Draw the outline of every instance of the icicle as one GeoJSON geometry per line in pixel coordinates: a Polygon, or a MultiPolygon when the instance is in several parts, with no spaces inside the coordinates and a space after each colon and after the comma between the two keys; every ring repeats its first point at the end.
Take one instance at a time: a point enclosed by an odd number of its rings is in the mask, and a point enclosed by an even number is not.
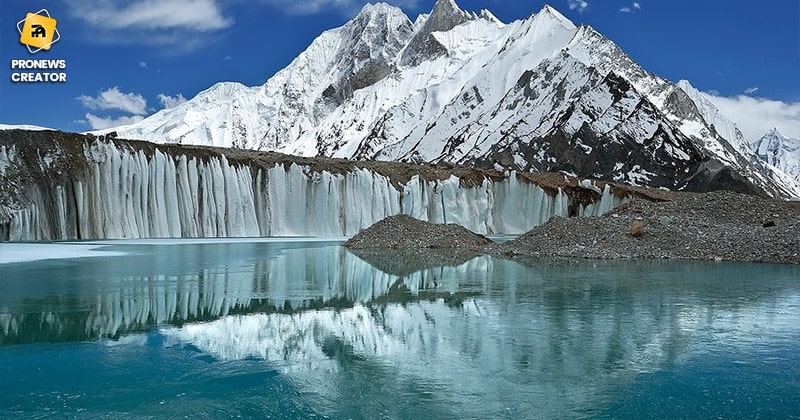
{"type": "MultiPolygon", "coordinates": [[[[150,155],[96,140],[83,151],[88,163],[85,177],[44,189],[33,188],[28,194],[31,203],[24,209],[0,209],[0,216],[7,218],[9,240],[37,240],[91,238],[272,236],[339,236],[352,235],[387,216],[404,213],[420,219],[440,223],[456,223],[483,234],[519,234],[547,221],[553,216],[567,217],[571,198],[560,188],[553,197],[536,184],[519,181],[514,171],[499,181],[486,180],[472,187],[463,187],[459,178],[452,176],[443,180],[426,180],[415,174],[401,187],[382,174],[361,168],[342,174],[317,172],[296,163],[256,169],[228,161],[224,156],[203,158],[167,155],[158,148],[150,155]]],[[[601,215],[624,202],[606,184],[597,203],[579,206],[580,216],[601,215]]],[[[600,190],[594,183],[584,181],[583,187],[600,190]]]]}

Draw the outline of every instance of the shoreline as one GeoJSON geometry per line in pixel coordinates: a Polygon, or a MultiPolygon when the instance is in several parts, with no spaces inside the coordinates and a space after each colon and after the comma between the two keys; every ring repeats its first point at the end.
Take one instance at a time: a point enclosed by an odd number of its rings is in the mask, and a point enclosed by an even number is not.
{"type": "Polygon", "coordinates": [[[623,260],[627,259],[664,260],[732,261],[750,263],[800,264],[800,203],[776,200],[727,191],[718,191],[707,193],[692,193],[680,192],[664,194],[656,200],[634,197],[602,216],[561,218],[556,216],[516,238],[498,243],[477,244],[462,226],[454,225],[433,225],[410,218],[394,219],[391,230],[380,222],[364,230],[346,244],[348,248],[367,248],[375,250],[408,249],[420,253],[456,249],[466,249],[495,257],[520,261],[543,259],[623,260]]]}

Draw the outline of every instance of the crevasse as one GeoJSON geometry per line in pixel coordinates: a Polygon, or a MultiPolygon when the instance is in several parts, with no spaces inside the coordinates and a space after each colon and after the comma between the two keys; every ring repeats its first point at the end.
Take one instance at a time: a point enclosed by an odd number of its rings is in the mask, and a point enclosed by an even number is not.
{"type": "Polygon", "coordinates": [[[476,186],[466,187],[456,175],[444,180],[428,180],[415,175],[403,185],[393,184],[389,177],[365,168],[357,168],[345,173],[317,172],[306,166],[293,163],[289,165],[277,164],[269,168],[230,163],[223,155],[202,159],[185,155],[171,156],[157,149],[149,156],[143,151],[117,147],[114,143],[97,141],[83,147],[88,164],[85,177],[61,181],[58,185],[48,187],[32,182],[22,209],[5,210],[7,222],[0,221],[6,240],[18,241],[106,238],[297,236],[350,236],[387,216],[403,213],[435,223],[456,223],[481,234],[520,234],[556,216],[567,217],[571,208],[577,208],[578,216],[601,215],[623,202],[606,184],[597,203],[583,206],[559,188],[553,196],[536,184],[520,181],[512,171],[500,181],[484,180],[476,186]]]}

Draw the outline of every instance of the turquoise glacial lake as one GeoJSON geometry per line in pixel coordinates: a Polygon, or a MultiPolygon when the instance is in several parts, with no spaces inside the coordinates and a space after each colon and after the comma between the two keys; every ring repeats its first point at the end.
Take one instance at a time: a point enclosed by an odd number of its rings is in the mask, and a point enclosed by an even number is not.
{"type": "Polygon", "coordinates": [[[660,261],[539,261],[528,266],[486,256],[469,258],[453,255],[416,258],[394,253],[350,253],[337,241],[288,240],[122,241],[39,244],[0,244],[0,418],[193,418],[366,418],[454,419],[459,418],[800,418],[800,266],[660,261]]]}

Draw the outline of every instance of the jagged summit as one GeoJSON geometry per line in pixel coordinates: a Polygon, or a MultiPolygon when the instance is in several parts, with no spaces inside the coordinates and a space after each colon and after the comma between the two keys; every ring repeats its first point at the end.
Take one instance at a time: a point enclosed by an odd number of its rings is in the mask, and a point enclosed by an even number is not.
{"type": "Polygon", "coordinates": [[[376,4],[367,3],[356,16],[343,26],[343,29],[353,25],[363,25],[363,22],[368,21],[388,21],[397,24],[405,23],[406,21],[410,22],[410,20],[404,12],[398,7],[385,3],[374,3],[376,4]]]}
{"type": "Polygon", "coordinates": [[[463,10],[458,6],[454,0],[437,0],[425,23],[421,29],[421,32],[442,32],[447,31],[456,26],[476,18],[476,15],[463,10]]]}
{"type": "Polygon", "coordinates": [[[476,13],[463,10],[453,0],[438,0],[429,14],[422,14],[413,22],[398,8],[385,4],[368,5],[344,26],[323,32],[304,52],[260,87],[249,88],[241,85],[216,86],[173,109],[163,110],[139,123],[114,129],[120,136],[162,142],[201,144],[278,151],[294,155],[427,162],[455,162],[505,170],[552,171],[658,187],[701,189],[710,185],[735,185],[737,189],[783,197],[800,197],[800,183],[758,157],[732,121],[716,108],[707,96],[683,80],[675,84],[644,69],[612,41],[588,25],[577,26],[549,4],[525,19],[503,24],[488,11],[476,13]]]}
{"type": "Polygon", "coordinates": [[[434,5],[431,15],[442,15],[451,16],[460,15],[469,18],[470,14],[459,7],[457,3],[453,0],[437,0],[434,5]]]}
{"type": "Polygon", "coordinates": [[[540,10],[537,14],[546,14],[551,16],[558,20],[563,22],[574,27],[574,23],[549,4],[546,3],[540,10]]]}
{"type": "Polygon", "coordinates": [[[446,32],[463,23],[476,19],[476,15],[464,11],[452,0],[437,0],[431,12],[423,23],[417,30],[403,52],[400,62],[404,65],[414,66],[424,61],[434,59],[447,53],[447,49],[433,36],[433,32],[446,32]]]}
{"type": "Polygon", "coordinates": [[[481,18],[499,25],[504,26],[505,24],[490,11],[486,9],[482,9],[479,14],[478,16],[481,18]]]}
{"type": "Polygon", "coordinates": [[[773,127],[759,139],[752,142],[751,147],[754,153],[761,159],[771,165],[781,170],[796,180],[800,182],[800,139],[795,139],[784,136],[777,127],[773,127]]]}
{"type": "Polygon", "coordinates": [[[397,7],[384,2],[378,2],[376,3],[368,3],[364,5],[358,15],[366,14],[381,13],[395,13],[399,11],[402,14],[404,14],[401,9],[397,7]]]}

